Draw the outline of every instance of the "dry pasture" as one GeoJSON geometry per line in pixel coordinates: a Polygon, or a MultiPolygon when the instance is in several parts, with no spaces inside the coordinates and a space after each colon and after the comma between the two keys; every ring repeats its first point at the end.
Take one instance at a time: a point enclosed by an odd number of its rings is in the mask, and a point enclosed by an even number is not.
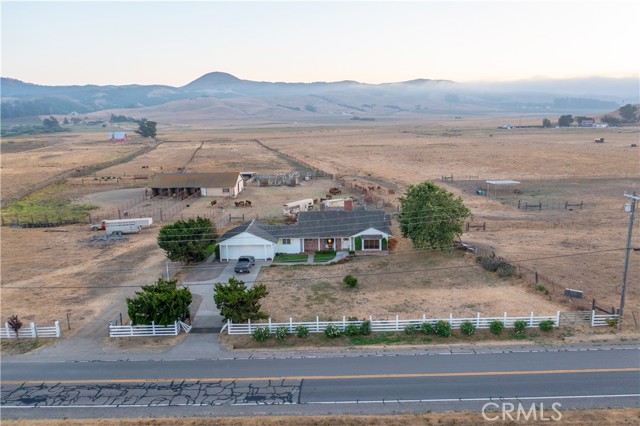
{"type": "MultiPolygon", "coordinates": [[[[473,222],[487,222],[487,231],[468,231],[463,237],[538,272],[561,291],[564,287],[583,289],[587,299],[578,303],[589,306],[592,296],[605,306],[618,305],[627,214],[623,210],[623,192],[638,182],[638,150],[629,146],[638,140],[638,129],[522,129],[507,131],[494,129],[505,119],[488,119],[310,125],[200,128],[169,126],[160,129],[160,145],[131,161],[101,170],[98,175],[123,177],[148,172],[184,167],[189,171],[236,170],[273,173],[291,170],[287,161],[251,141],[257,138],[268,146],[341,177],[347,194],[359,195],[352,183],[381,184],[382,190],[373,192],[393,206],[409,184],[454,174],[454,182],[441,184],[461,197],[474,213],[473,222]],[[518,179],[530,199],[584,198],[584,210],[522,211],[491,198],[475,196],[472,182],[499,178],[518,179]],[[606,144],[594,144],[594,137],[605,137],[606,144]]],[[[414,252],[408,242],[402,239],[397,253],[381,258],[368,258],[329,268],[266,268],[259,278],[270,286],[270,295],[263,307],[276,317],[355,316],[381,316],[489,312],[552,313],[559,309],[576,309],[556,293],[551,301],[517,281],[492,281],[470,258],[443,259],[432,253],[414,252]],[[361,288],[348,295],[339,286],[342,277],[349,272],[360,274],[361,288]],[[435,271],[430,262],[454,265],[460,268],[435,271]],[[403,273],[414,264],[423,265],[424,273],[403,273]],[[390,279],[385,274],[366,276],[369,270],[398,273],[390,279]]],[[[15,314],[40,324],[63,318],[71,310],[73,319],[105,323],[122,310],[124,297],[140,285],[154,281],[163,272],[163,253],[155,244],[155,231],[144,232],[123,243],[107,246],[91,246],[87,241],[92,235],[83,224],[54,230],[3,228],[1,241],[2,317],[15,314]]],[[[102,163],[106,157],[129,154],[140,146],[134,143],[118,145],[118,152],[99,140],[100,133],[63,136],[55,145],[2,154],[2,198],[75,167],[102,163]],[[25,164],[37,164],[52,173],[30,174],[25,164]]],[[[294,188],[249,186],[241,198],[251,199],[256,207],[239,209],[227,204],[224,214],[246,214],[246,219],[280,217],[282,202],[308,197],[319,198],[334,182],[319,180],[294,188]]],[[[100,199],[90,193],[144,186],[145,181],[124,181],[106,186],[75,182],[62,194],[81,202],[100,199]]],[[[628,278],[627,313],[638,318],[640,271],[632,267],[628,278]]],[[[223,215],[202,198],[174,218],[191,217],[196,214],[223,215]]],[[[105,203],[122,204],[127,200],[117,190],[105,203]]]]}

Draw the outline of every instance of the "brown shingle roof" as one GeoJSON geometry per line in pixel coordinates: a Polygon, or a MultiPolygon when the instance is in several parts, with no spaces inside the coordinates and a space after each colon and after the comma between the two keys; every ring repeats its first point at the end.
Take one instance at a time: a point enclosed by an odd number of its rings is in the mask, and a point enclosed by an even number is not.
{"type": "Polygon", "coordinates": [[[149,186],[152,188],[231,188],[235,186],[239,175],[239,172],[214,172],[210,173],[165,173],[157,174],[153,177],[149,186]]]}

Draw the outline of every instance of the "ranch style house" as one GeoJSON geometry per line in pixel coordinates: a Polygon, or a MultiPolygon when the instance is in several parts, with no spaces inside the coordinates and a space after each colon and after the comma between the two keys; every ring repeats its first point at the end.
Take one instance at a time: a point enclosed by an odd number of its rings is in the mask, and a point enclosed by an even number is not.
{"type": "Polygon", "coordinates": [[[246,255],[253,256],[257,259],[273,259],[276,253],[298,254],[303,253],[311,254],[321,250],[354,251],[359,254],[380,254],[387,251],[388,238],[392,238],[390,216],[383,211],[359,209],[352,211],[312,211],[299,213],[296,225],[268,225],[254,220],[232,229],[222,235],[219,242],[220,260],[228,261],[246,255]]]}
{"type": "Polygon", "coordinates": [[[239,172],[213,172],[211,173],[160,173],[153,176],[150,185],[152,196],[189,196],[198,193],[202,196],[224,196],[236,198],[244,188],[244,180],[239,172]]]}

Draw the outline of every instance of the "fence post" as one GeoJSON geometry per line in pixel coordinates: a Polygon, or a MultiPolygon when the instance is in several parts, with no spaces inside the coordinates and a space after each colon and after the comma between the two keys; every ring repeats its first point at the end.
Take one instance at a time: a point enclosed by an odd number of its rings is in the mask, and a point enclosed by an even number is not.
{"type": "Polygon", "coordinates": [[[32,322],[30,322],[31,332],[33,338],[37,338],[37,330],[35,324],[32,322]]]}
{"type": "Polygon", "coordinates": [[[449,319],[449,323],[452,327],[453,325],[453,315],[454,314],[450,313],[449,319]]]}
{"type": "Polygon", "coordinates": [[[343,316],[342,327],[343,332],[346,328],[346,316],[343,316]]]}
{"type": "Polygon", "coordinates": [[[476,328],[479,328],[480,326],[480,314],[478,311],[476,319],[476,328]]]}
{"type": "Polygon", "coordinates": [[[504,312],[503,323],[506,328],[507,326],[507,312],[504,312]]]}
{"type": "Polygon", "coordinates": [[[318,333],[320,332],[319,323],[319,318],[320,317],[316,316],[316,332],[318,333]]]}
{"type": "Polygon", "coordinates": [[[594,327],[595,325],[595,310],[592,310],[591,322],[591,326],[594,327]]]}
{"type": "Polygon", "coordinates": [[[529,326],[532,327],[533,327],[533,323],[534,313],[532,312],[530,313],[530,317],[529,326]]]}
{"type": "Polygon", "coordinates": [[[152,321],[152,335],[155,336],[156,334],[156,330],[155,323],[156,322],[152,321]]]}
{"type": "Polygon", "coordinates": [[[271,334],[272,330],[272,321],[270,317],[269,316],[268,323],[269,331],[271,334]]]}
{"type": "Polygon", "coordinates": [[[60,337],[60,331],[59,322],[57,319],[54,324],[55,324],[55,327],[56,337],[60,337]]]}
{"type": "Polygon", "coordinates": [[[248,319],[248,330],[250,335],[252,332],[251,325],[251,321],[252,320],[248,319]]]}
{"type": "Polygon", "coordinates": [[[560,312],[559,310],[557,311],[556,320],[557,326],[561,325],[560,324],[560,312]]]}
{"type": "Polygon", "coordinates": [[[396,329],[394,330],[399,331],[399,315],[396,315],[396,329]]]}

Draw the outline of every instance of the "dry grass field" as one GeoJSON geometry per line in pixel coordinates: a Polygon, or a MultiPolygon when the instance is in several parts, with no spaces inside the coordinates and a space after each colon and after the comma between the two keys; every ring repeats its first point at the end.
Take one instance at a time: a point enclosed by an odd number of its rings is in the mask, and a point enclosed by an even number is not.
{"type": "MultiPolygon", "coordinates": [[[[235,417],[217,418],[177,418],[103,419],[23,420],[3,420],[3,424],[7,426],[110,426],[114,425],[131,426],[274,426],[427,426],[435,425],[444,426],[474,426],[487,423],[480,413],[465,412],[461,413],[446,412],[411,415],[375,416],[306,416],[294,417],[272,416],[235,417]]],[[[559,424],[571,426],[586,426],[590,425],[609,426],[635,425],[640,421],[640,409],[608,409],[606,410],[588,410],[566,411],[562,412],[562,418],[559,424]]],[[[533,417],[526,421],[523,416],[517,421],[510,421],[508,417],[506,421],[499,421],[494,423],[503,424],[540,425],[549,424],[549,418],[533,420],[533,417]]]]}
{"type": "MultiPolygon", "coordinates": [[[[132,191],[143,191],[146,181],[125,179],[137,174],[174,171],[183,166],[188,171],[254,171],[260,173],[282,173],[294,167],[286,159],[256,144],[253,139],[327,172],[339,175],[345,194],[360,196],[353,184],[374,184],[383,187],[372,195],[394,207],[405,188],[412,183],[454,175],[454,181],[440,184],[464,199],[473,212],[473,223],[486,222],[486,231],[468,231],[462,238],[503,256],[522,268],[522,274],[538,270],[540,281],[552,291],[551,299],[536,291],[522,279],[496,280],[477,267],[472,256],[446,256],[429,252],[414,252],[409,241],[401,240],[396,252],[383,258],[368,258],[329,268],[266,268],[258,278],[269,285],[270,294],[263,307],[276,318],[340,317],[438,315],[453,313],[551,312],[590,306],[593,297],[603,306],[618,306],[628,214],[624,213],[624,191],[632,190],[639,180],[638,150],[629,146],[638,141],[638,129],[495,129],[508,119],[497,118],[428,121],[353,123],[313,125],[252,124],[212,127],[160,126],[159,145],[129,161],[96,172],[98,176],[122,176],[120,183],[97,185],[90,179],[73,178],[56,195],[115,209],[134,198],[132,191]],[[475,190],[485,179],[520,179],[523,199],[533,202],[584,202],[584,208],[523,211],[513,205],[518,197],[506,190],[487,197],[476,196],[475,190]],[[345,273],[360,275],[361,287],[348,295],[339,285],[345,273]],[[565,286],[585,291],[585,300],[569,302],[561,295],[565,286]],[[605,144],[594,144],[595,137],[605,137],[605,144]],[[406,273],[409,267],[423,272],[406,273]]],[[[85,224],[53,229],[1,229],[2,318],[14,314],[42,325],[71,313],[73,335],[86,323],[105,325],[124,309],[124,297],[163,274],[165,256],[155,243],[155,228],[117,244],[92,244],[85,224]]],[[[60,135],[24,150],[2,150],[2,199],[27,190],[35,184],[83,166],[90,167],[140,149],[138,141],[116,145],[103,141],[103,132],[60,135]],[[34,164],[38,173],[29,172],[34,164]]],[[[279,217],[282,203],[296,199],[321,197],[334,182],[319,179],[294,188],[249,186],[241,197],[255,201],[252,209],[238,209],[228,204],[224,213],[213,209],[205,199],[198,200],[171,219],[197,215],[245,214],[245,219],[279,217]]],[[[626,324],[634,326],[634,316],[640,321],[640,271],[634,267],[629,269],[626,324]]]]}

